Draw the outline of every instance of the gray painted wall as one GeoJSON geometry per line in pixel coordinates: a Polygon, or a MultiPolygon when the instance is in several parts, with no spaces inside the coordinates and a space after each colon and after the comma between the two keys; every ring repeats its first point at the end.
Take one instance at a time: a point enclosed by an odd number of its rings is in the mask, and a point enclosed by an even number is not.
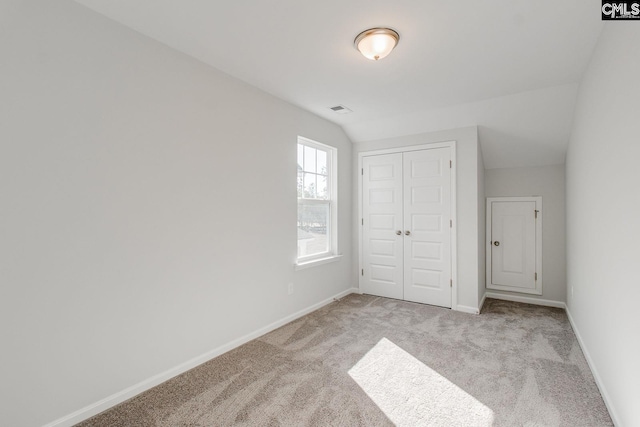
{"type": "Polygon", "coordinates": [[[478,277],[477,286],[478,308],[481,309],[481,304],[485,293],[486,277],[486,247],[485,243],[486,227],[486,200],[485,169],[483,155],[480,144],[478,142],[477,171],[477,183],[478,187],[477,196],[478,201],[477,204],[478,238],[477,245],[478,243],[478,277]]]}
{"type": "Polygon", "coordinates": [[[572,135],[566,161],[567,203],[567,252],[568,308],[616,425],[629,427],[640,425],[640,311],[638,307],[640,300],[640,196],[640,136],[638,122],[640,115],[640,27],[637,22],[612,22],[606,24],[580,88],[572,135]]]}
{"type": "Polygon", "coordinates": [[[502,294],[508,294],[540,299],[562,302],[566,301],[565,221],[565,182],[564,165],[554,165],[542,167],[497,169],[489,169],[485,171],[485,187],[486,197],[519,196],[542,196],[543,210],[542,214],[543,224],[543,247],[542,266],[543,292],[542,296],[504,292],[487,288],[487,292],[502,294]]]}
{"type": "Polygon", "coordinates": [[[50,2],[4,1],[0,18],[0,100],[0,118],[0,330],[2,353],[0,368],[0,426],[40,426],[89,405],[352,287],[351,274],[351,144],[341,128],[262,92],[118,24],[69,0],[50,2]],[[341,261],[296,272],[296,147],[298,134],[339,148],[340,248],[344,255],[341,261]],[[288,282],[295,285],[294,295],[287,295],[288,282]]]}

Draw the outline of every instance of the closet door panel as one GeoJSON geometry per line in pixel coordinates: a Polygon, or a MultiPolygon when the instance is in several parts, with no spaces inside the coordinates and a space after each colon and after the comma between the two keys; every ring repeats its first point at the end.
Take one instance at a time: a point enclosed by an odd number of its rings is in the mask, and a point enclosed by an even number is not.
{"type": "Polygon", "coordinates": [[[402,200],[403,196],[402,177],[402,153],[363,157],[363,189],[362,193],[363,201],[363,240],[362,244],[363,266],[361,281],[361,288],[362,292],[375,295],[399,299],[403,299],[403,235],[398,233],[402,228],[402,200]]]}
{"type": "Polygon", "coordinates": [[[451,151],[448,147],[403,153],[403,206],[404,266],[403,294],[405,300],[447,307],[451,307],[451,171],[450,167],[451,151]]]}

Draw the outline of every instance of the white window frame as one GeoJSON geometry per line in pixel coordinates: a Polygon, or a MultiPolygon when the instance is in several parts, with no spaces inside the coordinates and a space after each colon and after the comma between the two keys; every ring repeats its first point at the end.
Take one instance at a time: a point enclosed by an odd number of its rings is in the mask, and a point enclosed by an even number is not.
{"type": "MultiPolygon", "coordinates": [[[[296,147],[297,151],[298,144],[321,150],[327,152],[327,184],[329,195],[328,201],[329,205],[329,213],[327,238],[329,239],[328,250],[325,252],[302,257],[296,257],[296,261],[295,265],[296,269],[306,268],[312,266],[324,264],[328,262],[337,261],[340,257],[338,250],[338,198],[337,173],[338,169],[337,152],[337,148],[298,135],[296,147]]],[[[307,203],[313,204],[314,203],[322,204],[327,203],[323,200],[305,199],[307,203]]],[[[296,203],[296,210],[298,209],[298,205],[300,198],[298,197],[296,203]]]]}

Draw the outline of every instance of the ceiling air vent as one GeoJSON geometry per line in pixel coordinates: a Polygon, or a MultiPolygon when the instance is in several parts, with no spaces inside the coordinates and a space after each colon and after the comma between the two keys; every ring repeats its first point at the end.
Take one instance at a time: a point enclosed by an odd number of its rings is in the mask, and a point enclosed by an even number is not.
{"type": "Polygon", "coordinates": [[[352,110],[342,105],[336,105],[338,106],[331,107],[329,108],[333,111],[339,114],[346,114],[352,112],[352,110]]]}

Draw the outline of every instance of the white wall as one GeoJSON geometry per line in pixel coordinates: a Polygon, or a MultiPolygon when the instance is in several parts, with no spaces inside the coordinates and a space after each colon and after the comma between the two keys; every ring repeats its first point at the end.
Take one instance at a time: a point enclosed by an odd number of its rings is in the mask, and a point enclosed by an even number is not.
{"type": "Polygon", "coordinates": [[[240,82],[107,19],[71,1],[5,1],[0,16],[0,262],[0,331],[2,351],[0,367],[0,425],[17,427],[43,425],[332,296],[351,287],[351,143],[339,127],[240,82]],[[299,134],[339,148],[341,261],[297,272],[292,269],[296,254],[296,138],[299,134]],[[296,283],[293,296],[287,294],[288,282],[296,283]]]}
{"type": "Polygon", "coordinates": [[[541,299],[559,302],[566,301],[565,221],[565,178],[564,165],[554,165],[541,167],[521,168],[489,169],[485,171],[485,188],[487,197],[518,196],[542,196],[542,220],[543,228],[542,245],[543,249],[542,264],[542,274],[543,292],[541,296],[526,294],[517,294],[490,289],[491,293],[524,296],[528,298],[541,299]]]}
{"type": "MultiPolygon", "coordinates": [[[[478,271],[479,267],[478,242],[478,196],[479,186],[478,182],[479,148],[477,136],[477,127],[473,126],[464,128],[385,139],[355,143],[356,153],[368,151],[448,141],[456,141],[457,167],[456,181],[457,187],[457,293],[457,302],[461,309],[472,310],[478,310],[478,271]]],[[[354,250],[358,249],[358,218],[354,218],[354,250]]],[[[354,152],[354,194],[357,194],[357,156],[354,152]]],[[[356,212],[359,201],[354,200],[354,212],[356,212]]]]}
{"type": "Polygon", "coordinates": [[[638,267],[640,260],[640,146],[638,122],[640,115],[640,84],[640,26],[635,22],[613,22],[606,24],[580,88],[572,135],[567,156],[566,172],[567,194],[567,280],[568,308],[616,425],[629,427],[640,425],[640,309],[640,273],[638,267]]]}
{"type": "Polygon", "coordinates": [[[478,140],[477,159],[477,184],[478,188],[477,195],[477,211],[478,233],[478,238],[477,242],[478,246],[478,279],[477,284],[478,308],[481,309],[485,295],[486,277],[486,248],[485,244],[486,228],[486,205],[485,170],[483,154],[480,144],[478,140]]]}

